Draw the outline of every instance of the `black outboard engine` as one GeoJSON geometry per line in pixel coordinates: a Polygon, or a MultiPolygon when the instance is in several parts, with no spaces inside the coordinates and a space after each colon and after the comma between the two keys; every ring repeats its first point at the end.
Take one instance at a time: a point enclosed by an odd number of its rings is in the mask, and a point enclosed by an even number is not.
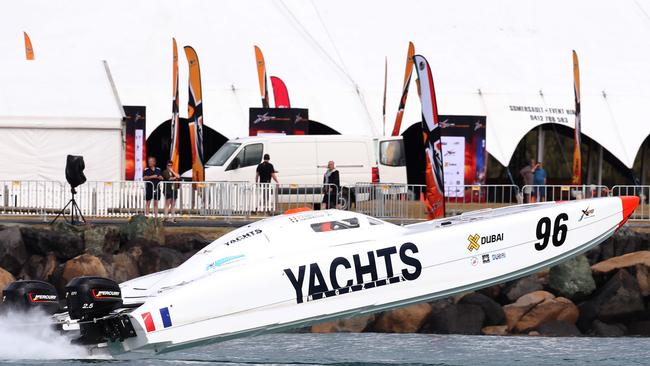
{"type": "Polygon", "coordinates": [[[52,284],[46,282],[33,280],[21,280],[12,283],[6,287],[2,293],[2,306],[3,310],[10,310],[27,311],[37,309],[49,314],[53,314],[60,310],[57,292],[55,288],[52,284]]]}
{"type": "Polygon", "coordinates": [[[135,336],[135,332],[126,314],[110,314],[115,310],[121,308],[123,304],[120,287],[115,281],[101,277],[85,276],[72,279],[66,286],[66,300],[69,314],[71,318],[79,321],[81,337],[75,341],[82,344],[95,344],[104,342],[109,339],[113,341],[135,336]]]}

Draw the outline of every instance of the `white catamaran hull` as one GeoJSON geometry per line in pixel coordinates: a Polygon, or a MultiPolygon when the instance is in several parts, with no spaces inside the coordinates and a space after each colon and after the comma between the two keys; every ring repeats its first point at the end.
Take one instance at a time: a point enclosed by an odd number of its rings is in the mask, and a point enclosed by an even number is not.
{"type": "Polygon", "coordinates": [[[113,353],[141,350],[164,352],[216,341],[298,327],[338,318],[365,314],[449,296],[525,276],[584,252],[606,239],[627,220],[638,204],[638,197],[610,197],[577,201],[541,203],[475,212],[451,218],[400,227],[359,214],[336,210],[303,212],[266,219],[236,230],[217,240],[176,269],[126,282],[120,286],[125,303],[144,302],[128,314],[137,336],[108,344],[108,350],[113,353]]]}

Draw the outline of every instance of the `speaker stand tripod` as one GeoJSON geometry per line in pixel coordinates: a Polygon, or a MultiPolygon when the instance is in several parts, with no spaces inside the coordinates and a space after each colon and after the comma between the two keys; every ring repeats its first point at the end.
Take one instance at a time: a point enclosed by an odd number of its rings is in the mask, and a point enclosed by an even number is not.
{"type": "Polygon", "coordinates": [[[76,202],[75,197],[76,192],[75,188],[71,188],[72,197],[63,208],[63,209],[59,211],[55,218],[49,223],[52,224],[55,222],[61,217],[68,223],[72,225],[81,224],[81,223],[86,224],[86,221],[79,207],[76,202]],[[70,208],[70,218],[69,220],[65,212],[68,207],[70,208]]]}

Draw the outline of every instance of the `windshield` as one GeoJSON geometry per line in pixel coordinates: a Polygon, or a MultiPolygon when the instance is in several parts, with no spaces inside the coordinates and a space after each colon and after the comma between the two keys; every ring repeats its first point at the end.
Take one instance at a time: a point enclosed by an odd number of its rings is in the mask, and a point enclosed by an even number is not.
{"type": "Polygon", "coordinates": [[[241,144],[239,143],[226,142],[206,163],[207,166],[223,166],[233,153],[238,149],[241,144]]]}

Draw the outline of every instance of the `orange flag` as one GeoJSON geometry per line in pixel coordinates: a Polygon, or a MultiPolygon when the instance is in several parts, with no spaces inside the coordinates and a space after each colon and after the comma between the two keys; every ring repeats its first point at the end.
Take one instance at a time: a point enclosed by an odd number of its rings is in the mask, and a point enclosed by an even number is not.
{"type": "Polygon", "coordinates": [[[189,67],[189,85],[188,116],[190,131],[190,136],[192,147],[192,161],[193,181],[204,181],[203,128],[202,90],[201,86],[200,69],[198,57],[194,49],[188,45],[184,47],[189,67]]]}
{"type": "Polygon", "coordinates": [[[409,42],[407,54],[406,66],[404,79],[403,86],[403,90],[399,105],[394,127],[392,132],[392,136],[398,136],[401,128],[401,124],[403,116],[405,105],[407,100],[409,84],[410,84],[411,77],[414,63],[413,62],[413,58],[415,54],[414,46],[412,42],[409,42]]]}
{"type": "Polygon", "coordinates": [[[175,38],[173,38],[173,99],[172,108],[171,131],[171,136],[170,159],[173,163],[172,169],[179,174],[179,131],[180,127],[179,118],[179,92],[178,88],[179,84],[178,63],[178,57],[177,44],[175,38]]]}
{"type": "Polygon", "coordinates": [[[30,37],[29,36],[26,32],[23,32],[24,36],[25,50],[26,56],[26,60],[34,60],[34,53],[30,37]]]}
{"type": "Polygon", "coordinates": [[[574,88],[575,110],[574,144],[573,169],[572,184],[577,185],[582,185],[581,155],[581,115],[580,84],[579,67],[577,54],[574,50],[572,53],[573,57],[574,88]]]}
{"type": "Polygon", "coordinates": [[[258,74],[260,90],[263,108],[269,108],[269,99],[267,81],[267,77],[264,58],[261,50],[258,46],[254,46],[256,62],[258,74]]]}

